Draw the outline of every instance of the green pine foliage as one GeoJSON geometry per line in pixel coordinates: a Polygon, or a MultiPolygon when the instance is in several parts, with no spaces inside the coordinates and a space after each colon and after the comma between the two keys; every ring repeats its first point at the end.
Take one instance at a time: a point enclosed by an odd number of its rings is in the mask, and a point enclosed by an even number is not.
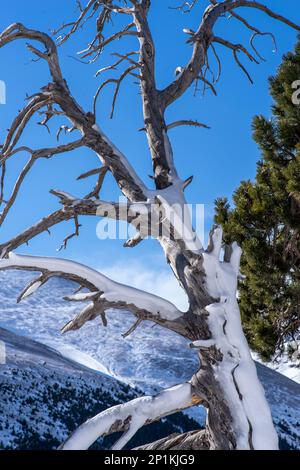
{"type": "Polygon", "coordinates": [[[282,350],[284,340],[291,338],[299,331],[300,321],[300,106],[292,103],[292,94],[296,91],[292,87],[293,82],[300,79],[300,38],[294,52],[285,55],[275,77],[270,78],[270,93],[273,99],[272,114],[270,119],[257,115],[253,121],[253,136],[261,151],[261,158],[257,165],[256,182],[243,181],[233,195],[234,207],[231,208],[226,198],[215,200],[216,213],[215,222],[223,226],[225,244],[236,240],[243,248],[241,272],[245,277],[239,284],[239,299],[243,323],[246,334],[252,348],[260,353],[261,357],[268,360],[278,348],[282,350]]]}

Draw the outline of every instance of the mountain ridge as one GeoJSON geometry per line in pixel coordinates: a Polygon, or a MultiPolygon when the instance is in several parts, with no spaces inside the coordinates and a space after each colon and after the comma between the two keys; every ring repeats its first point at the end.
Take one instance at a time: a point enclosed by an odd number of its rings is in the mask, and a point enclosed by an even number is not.
{"type": "MultiPolygon", "coordinates": [[[[38,450],[55,449],[85,420],[110,407],[134,399],[143,394],[141,390],[134,388],[107,375],[93,370],[67,358],[52,348],[30,339],[4,329],[0,327],[0,339],[5,345],[5,363],[0,365],[0,408],[2,412],[0,416],[0,449],[38,450]]],[[[171,417],[166,418],[160,423],[154,423],[145,427],[144,432],[139,432],[131,442],[130,446],[134,447],[156,439],[158,435],[162,437],[170,433],[183,432],[197,428],[197,422],[180,413],[171,417]]],[[[115,434],[104,438],[100,438],[92,448],[100,450],[108,449],[117,438],[115,434]]]]}

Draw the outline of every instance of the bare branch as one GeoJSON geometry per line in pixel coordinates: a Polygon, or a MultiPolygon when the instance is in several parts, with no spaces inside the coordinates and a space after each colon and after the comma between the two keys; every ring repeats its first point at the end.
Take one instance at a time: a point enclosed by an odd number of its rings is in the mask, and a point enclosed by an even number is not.
{"type": "Polygon", "coordinates": [[[246,19],[235,12],[232,12],[231,15],[233,17],[243,24],[248,29],[254,33],[251,38],[250,41],[251,46],[254,51],[257,55],[262,61],[265,61],[265,58],[263,57],[262,56],[254,45],[254,39],[258,36],[270,36],[274,44],[275,48],[276,51],[277,49],[276,39],[273,33],[269,32],[263,32],[261,31],[256,27],[250,24],[246,19]]]}
{"type": "Polygon", "coordinates": [[[66,85],[63,79],[59,63],[56,45],[54,43],[51,38],[47,35],[38,31],[29,29],[19,23],[15,23],[10,26],[0,34],[0,48],[13,41],[17,39],[30,39],[38,41],[44,45],[46,49],[46,51],[43,57],[47,60],[52,78],[54,82],[55,82],[65,89],[66,85]]]}
{"type": "MultiPolygon", "coordinates": [[[[182,96],[197,78],[201,73],[202,68],[206,66],[206,60],[207,52],[211,44],[213,36],[213,29],[218,19],[226,13],[235,13],[236,8],[247,7],[258,10],[300,32],[300,26],[281,15],[277,14],[264,5],[252,0],[227,0],[220,2],[213,2],[205,11],[198,29],[188,42],[193,43],[193,50],[191,58],[181,74],[177,77],[175,81],[165,88],[161,93],[163,105],[166,107],[182,96]]],[[[238,59],[237,63],[243,68],[238,59]]],[[[235,58],[238,58],[235,52],[235,58]]]]}
{"type": "Polygon", "coordinates": [[[141,242],[144,240],[144,239],[140,232],[137,232],[134,236],[125,242],[123,246],[126,248],[132,248],[136,246],[141,242]]]}
{"type": "Polygon", "coordinates": [[[111,83],[113,83],[117,84],[119,80],[111,78],[106,80],[98,87],[98,88],[94,97],[93,104],[93,113],[96,117],[97,109],[97,101],[101,92],[105,86],[106,86],[111,83]]]}
{"type": "Polygon", "coordinates": [[[86,145],[98,154],[103,164],[108,167],[114,176],[123,194],[131,200],[146,200],[146,188],[126,158],[109,140],[100,130],[95,121],[95,116],[90,113],[85,113],[72,96],[68,87],[62,76],[57,54],[57,50],[56,46],[51,38],[45,34],[38,31],[30,30],[19,24],[14,24],[5,30],[0,36],[0,47],[17,39],[23,38],[37,40],[45,45],[47,52],[47,60],[54,83],[48,85],[43,90],[51,100],[57,104],[69,119],[75,128],[79,129],[86,139],[86,145]]]}
{"type": "MultiPolygon", "coordinates": [[[[50,233],[50,228],[62,222],[74,219],[75,217],[87,215],[92,216],[107,217],[116,220],[121,220],[133,225],[135,228],[140,223],[141,217],[145,217],[144,210],[145,206],[143,203],[140,214],[137,204],[117,203],[98,200],[97,197],[101,188],[105,176],[108,169],[104,167],[100,169],[99,177],[94,190],[82,199],[77,198],[63,191],[57,190],[52,190],[49,192],[59,198],[63,208],[45,217],[38,222],[7,242],[0,245],[0,258],[6,256],[10,251],[14,250],[20,246],[27,243],[37,235],[46,231],[50,233]]],[[[128,241],[128,246],[136,246],[142,238],[139,236],[128,241]]],[[[149,223],[148,212],[146,215],[147,224],[149,223]]],[[[151,204],[145,207],[151,208],[151,204]]],[[[149,230],[148,226],[144,228],[149,230]]]]}
{"type": "MultiPolygon", "coordinates": [[[[100,301],[95,300],[95,301],[87,306],[78,314],[77,314],[75,318],[69,322],[61,329],[61,333],[64,334],[70,331],[75,331],[81,328],[86,322],[94,320],[96,317],[100,316],[102,320],[103,326],[107,327],[107,322],[104,307],[104,303],[100,301]]],[[[99,294],[98,292],[97,298],[99,298],[99,294]]]]}
{"type": "Polygon", "coordinates": [[[4,187],[5,181],[6,169],[6,165],[4,161],[1,166],[1,171],[0,188],[0,208],[4,200],[4,187]]]}
{"type": "Polygon", "coordinates": [[[214,46],[213,42],[211,45],[211,48],[215,57],[216,61],[217,61],[218,69],[217,77],[215,78],[214,83],[218,83],[218,82],[220,78],[222,69],[221,62],[221,61],[215,47],[214,46]]]}
{"type": "Polygon", "coordinates": [[[125,70],[117,81],[117,83],[113,99],[112,108],[110,116],[111,120],[112,119],[114,114],[116,101],[122,81],[124,80],[127,75],[138,67],[137,65],[131,65],[130,67],[125,70]]]}
{"type": "Polygon", "coordinates": [[[258,62],[253,56],[245,47],[240,44],[234,44],[229,41],[219,37],[213,37],[213,42],[214,42],[218,43],[232,50],[233,52],[234,58],[239,67],[241,68],[248,78],[253,85],[253,81],[250,75],[247,70],[240,61],[237,55],[239,51],[243,52],[249,59],[249,60],[253,62],[258,63],[258,62]]]}
{"type": "Polygon", "coordinates": [[[189,126],[200,127],[208,129],[210,129],[210,127],[202,123],[197,122],[199,121],[187,120],[179,120],[181,121],[176,121],[168,125],[167,126],[167,130],[169,130],[175,128],[179,126],[185,126],[185,125],[189,126]]]}
{"type": "Polygon", "coordinates": [[[242,7],[246,7],[253,8],[259,10],[263,12],[272,18],[284,24],[297,31],[300,31],[300,26],[293,22],[287,18],[281,15],[276,13],[272,10],[266,6],[256,1],[252,0],[235,0],[232,6],[230,6],[229,10],[231,11],[236,8],[242,7]]]}
{"type": "Polygon", "coordinates": [[[193,180],[193,176],[191,176],[185,180],[183,184],[183,188],[184,190],[191,184],[193,180]]]}
{"type": "Polygon", "coordinates": [[[125,26],[124,29],[115,33],[107,39],[102,39],[102,31],[97,33],[91,44],[85,49],[79,52],[79,53],[83,59],[93,54],[96,54],[96,58],[100,52],[109,44],[116,40],[120,39],[127,36],[136,36],[139,34],[135,31],[131,31],[131,29],[134,25],[134,23],[130,23],[130,24],[125,26]],[[100,44],[95,45],[98,39],[100,44]]]}
{"type": "Polygon", "coordinates": [[[250,40],[250,43],[252,48],[259,58],[263,61],[265,61],[264,57],[260,54],[258,50],[255,46],[254,44],[254,40],[258,35],[263,36],[267,36],[265,35],[271,36],[271,37],[273,41],[274,47],[275,48],[274,51],[277,51],[277,44],[275,36],[271,33],[269,33],[255,32],[252,36],[250,40]]]}
{"type": "Polygon", "coordinates": [[[216,42],[232,50],[237,52],[240,51],[244,53],[248,58],[251,62],[255,62],[257,64],[259,63],[255,57],[242,45],[240,44],[234,44],[229,41],[219,37],[215,36],[212,39],[213,42],[216,42]]]}
{"type": "Polygon", "coordinates": [[[85,22],[94,15],[96,11],[99,7],[99,3],[95,0],[89,0],[85,8],[81,9],[79,18],[74,22],[63,25],[59,28],[53,32],[54,35],[61,31],[67,27],[71,27],[70,31],[64,35],[63,36],[59,36],[57,39],[60,45],[61,45],[69,39],[71,35],[72,35],[77,31],[79,27],[83,25],[85,19],[85,22]],[[88,13],[91,9],[93,6],[93,10],[91,15],[86,20],[86,17],[88,13]]]}
{"type": "Polygon", "coordinates": [[[108,171],[108,168],[106,167],[102,167],[99,172],[99,174],[97,182],[94,188],[89,194],[85,196],[85,199],[98,198],[104,182],[105,177],[108,171]]]}
{"type": "Polygon", "coordinates": [[[52,277],[52,273],[44,273],[39,276],[39,277],[32,280],[23,290],[17,299],[17,303],[19,303],[26,298],[31,295],[40,287],[44,284],[52,277]]]}
{"type": "Polygon", "coordinates": [[[102,173],[100,172],[104,170],[101,168],[97,168],[95,169],[94,169],[84,173],[77,177],[77,180],[79,180],[87,178],[91,176],[93,176],[97,174],[102,173]]]}
{"type": "Polygon", "coordinates": [[[177,177],[177,173],[173,163],[173,158],[172,153],[167,151],[170,147],[165,131],[166,126],[164,116],[164,111],[161,105],[160,93],[157,88],[155,74],[155,48],[153,38],[149,27],[147,15],[150,6],[150,2],[141,2],[143,3],[134,9],[134,21],[139,35],[138,37],[140,45],[140,58],[139,62],[141,66],[141,92],[143,103],[144,120],[147,137],[152,158],[155,180],[157,189],[162,189],[167,187],[172,183],[172,179],[177,177]]]}
{"type": "Polygon", "coordinates": [[[49,104],[46,111],[40,111],[39,114],[45,116],[43,120],[40,122],[38,122],[38,125],[45,126],[48,131],[49,135],[51,133],[49,128],[48,123],[54,116],[62,115],[63,113],[55,109],[54,109],[52,104],[49,104]]]}
{"type": "Polygon", "coordinates": [[[74,216],[86,215],[93,216],[99,215],[101,210],[103,215],[116,218],[118,220],[125,220],[131,223],[133,218],[129,215],[130,209],[130,205],[123,208],[120,204],[117,204],[99,200],[85,199],[77,199],[61,192],[51,190],[52,194],[59,196],[64,207],[44,217],[38,222],[11,239],[7,242],[0,244],[0,258],[5,257],[11,251],[16,249],[24,244],[28,244],[28,242],[36,236],[44,232],[49,232],[50,228],[62,222],[68,221],[74,218],[74,216]]]}
{"type": "MultiPolygon", "coordinates": [[[[80,139],[71,143],[59,146],[52,148],[39,149],[34,151],[28,148],[21,147],[18,151],[26,150],[32,155],[20,173],[16,181],[15,185],[11,194],[9,198],[6,202],[5,206],[3,210],[0,214],[0,226],[2,225],[6,218],[10,210],[15,202],[21,187],[26,177],[32,168],[35,162],[40,158],[50,158],[56,155],[68,152],[81,147],[84,145],[84,140],[80,139]]],[[[12,154],[9,155],[12,156],[12,154]]]]}
{"type": "Polygon", "coordinates": [[[123,338],[125,338],[131,335],[138,327],[142,322],[143,320],[140,318],[137,319],[137,320],[128,331],[123,334],[122,335],[123,338]]]}
{"type": "Polygon", "coordinates": [[[116,5],[109,3],[108,3],[104,5],[104,8],[109,11],[116,13],[118,13],[130,15],[133,13],[133,10],[129,8],[124,7],[120,7],[116,5]]]}
{"type": "Polygon", "coordinates": [[[25,128],[29,122],[31,118],[38,110],[42,108],[51,101],[50,97],[44,94],[39,94],[39,96],[34,97],[18,114],[11,125],[9,130],[5,141],[1,149],[0,158],[0,165],[8,158],[18,142],[25,128]]]}
{"type": "Polygon", "coordinates": [[[203,96],[205,92],[207,87],[209,87],[214,95],[217,96],[216,88],[214,86],[204,75],[199,75],[196,80],[198,81],[199,80],[203,82],[204,83],[203,96]]]}
{"type": "Polygon", "coordinates": [[[93,108],[94,114],[96,117],[96,110],[98,97],[105,86],[111,83],[115,83],[116,85],[115,91],[114,93],[111,112],[110,117],[112,119],[114,114],[116,101],[119,91],[122,82],[126,77],[129,74],[135,69],[139,66],[137,65],[132,65],[123,72],[118,79],[112,79],[112,78],[107,80],[100,85],[95,95],[94,99],[93,108]]]}
{"type": "MultiPolygon", "coordinates": [[[[131,51],[125,55],[117,54],[118,53],[111,54],[120,57],[120,59],[114,63],[109,66],[102,68],[97,71],[95,75],[96,77],[102,73],[111,70],[115,70],[119,64],[120,65],[124,60],[129,60],[129,57],[138,53],[134,51],[131,51]]],[[[136,65],[139,66],[139,64],[135,62],[136,65]]]]}
{"type": "Polygon", "coordinates": [[[71,234],[66,237],[63,241],[63,242],[58,251],[62,251],[62,250],[67,248],[68,243],[72,238],[80,236],[79,235],[79,230],[81,226],[78,221],[78,216],[76,213],[74,216],[75,231],[71,234]]]}
{"type": "Polygon", "coordinates": [[[181,10],[184,13],[190,13],[196,4],[198,0],[193,0],[190,2],[186,1],[182,4],[176,7],[169,7],[169,9],[177,10],[181,10]]]}

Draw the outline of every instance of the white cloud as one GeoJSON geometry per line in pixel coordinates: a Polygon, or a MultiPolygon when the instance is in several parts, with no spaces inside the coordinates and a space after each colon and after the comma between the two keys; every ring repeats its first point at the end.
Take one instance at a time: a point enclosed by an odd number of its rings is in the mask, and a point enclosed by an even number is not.
{"type": "Polygon", "coordinates": [[[188,307],[188,303],[186,295],[171,271],[154,269],[147,267],[146,262],[137,262],[137,261],[126,266],[124,263],[117,263],[111,266],[103,267],[99,268],[99,271],[116,281],[160,296],[174,303],[179,308],[185,311],[188,307]]]}

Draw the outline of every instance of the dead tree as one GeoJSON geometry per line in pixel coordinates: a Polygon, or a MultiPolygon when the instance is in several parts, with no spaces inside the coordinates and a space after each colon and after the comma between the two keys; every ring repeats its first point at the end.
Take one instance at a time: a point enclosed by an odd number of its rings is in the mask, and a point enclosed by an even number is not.
{"type": "MultiPolygon", "coordinates": [[[[256,63],[263,59],[255,43],[256,37],[268,35],[275,42],[273,34],[259,29],[240,14],[248,9],[258,11],[298,31],[300,27],[257,1],[239,0],[208,1],[196,31],[185,29],[192,51],[189,62],[176,71],[176,78],[165,89],[158,89],[155,74],[155,48],[148,20],[151,0],[88,0],[84,7],[77,1],[81,13],[75,21],[61,27],[56,41],[47,35],[18,23],[10,25],[0,36],[0,48],[19,39],[25,39],[31,52],[48,65],[51,81],[29,98],[26,104],[13,121],[1,148],[0,161],[2,172],[0,184],[1,225],[12,208],[24,180],[37,160],[68,152],[86,146],[98,155],[101,166],[81,176],[99,175],[97,185],[85,198],[76,198],[60,190],[52,191],[59,199],[62,207],[12,239],[0,245],[0,268],[36,271],[42,273],[22,293],[19,300],[31,294],[53,276],[61,276],[76,282],[86,289],[69,297],[69,301],[87,301],[87,307],[63,328],[63,332],[78,329],[86,322],[100,316],[106,326],[105,312],[112,307],[122,314],[133,313],[137,320],[128,335],[144,320],[149,320],[188,339],[199,355],[200,366],[189,382],[162,392],[155,397],[143,397],[123,405],[116,406],[81,425],[63,445],[63,449],[86,449],[100,436],[123,430],[123,435],[113,448],[121,449],[143,425],[180,410],[201,404],[207,409],[207,429],[164,439],[145,448],[168,449],[277,449],[277,437],[265,397],[243,333],[236,295],[241,249],[236,245],[226,247],[221,261],[222,231],[218,226],[212,231],[208,248],[204,249],[192,230],[191,221],[182,219],[179,211],[173,214],[171,208],[174,199],[181,208],[185,203],[184,189],[192,180],[183,181],[175,169],[169,130],[180,125],[202,125],[195,121],[166,122],[165,113],[169,106],[184,95],[189,88],[201,84],[215,92],[215,84],[208,79],[211,56],[215,56],[219,69],[216,83],[222,70],[218,47],[226,48],[232,53],[237,65],[251,78],[240,57],[256,63]],[[16,255],[13,251],[39,234],[64,221],[75,220],[75,232],[64,240],[63,247],[74,236],[79,234],[79,217],[86,215],[100,215],[125,220],[137,229],[137,235],[124,244],[130,248],[143,241],[147,234],[141,227],[141,219],[146,228],[158,209],[163,212],[156,237],[174,274],[187,294],[190,308],[183,312],[164,299],[114,282],[94,270],[68,260],[16,255]],[[140,85],[144,122],[152,160],[155,189],[150,190],[138,175],[127,157],[113,144],[96,123],[97,101],[105,85],[113,84],[115,88],[112,110],[113,115],[119,90],[126,77],[134,75],[140,85]],[[98,71],[98,76],[124,66],[118,79],[108,78],[101,83],[95,96],[93,110],[84,110],[73,96],[60,66],[58,48],[84,25],[90,25],[93,19],[96,25],[94,38],[80,54],[82,60],[95,63],[108,44],[131,37],[137,38],[138,52],[116,53],[114,62],[98,71]],[[80,138],[68,144],[39,149],[19,144],[24,130],[36,113],[44,114],[42,125],[48,126],[53,116],[59,114],[71,122],[71,127],[64,126],[58,131],[80,131],[80,138]],[[215,26],[224,16],[241,23],[251,34],[249,48],[215,35],[215,26]],[[122,205],[101,200],[99,194],[106,172],[111,172],[128,203],[128,208],[124,211],[122,205]],[[17,158],[20,153],[29,155],[28,162],[17,177],[12,193],[6,197],[5,172],[11,158],[17,158]],[[128,25],[109,36],[105,35],[107,25],[116,14],[128,18],[128,25]],[[182,227],[194,235],[188,240],[174,236],[182,227]],[[163,230],[168,222],[171,230],[163,230]]],[[[195,0],[172,7],[197,16],[199,3],[195,0]]]]}

